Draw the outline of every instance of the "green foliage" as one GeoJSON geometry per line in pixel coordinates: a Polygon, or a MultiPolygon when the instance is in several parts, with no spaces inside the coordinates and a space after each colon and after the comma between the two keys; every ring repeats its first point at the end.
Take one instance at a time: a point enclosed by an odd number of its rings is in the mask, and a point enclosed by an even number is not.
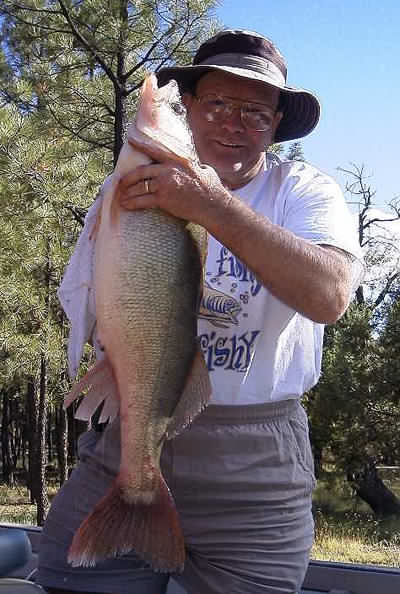
{"type": "Polygon", "coordinates": [[[23,115],[15,108],[9,105],[0,111],[0,174],[2,181],[0,188],[0,322],[1,350],[3,363],[0,369],[0,377],[5,383],[18,377],[37,376],[40,353],[46,353],[51,372],[58,373],[62,365],[63,329],[60,313],[56,304],[56,288],[69,254],[71,239],[75,239],[77,228],[64,204],[68,184],[76,180],[76,163],[67,164],[64,159],[57,159],[63,152],[55,137],[44,138],[38,133],[36,125],[37,114],[23,115]],[[65,240],[63,233],[68,227],[71,235],[69,243],[65,240]]]}
{"type": "Polygon", "coordinates": [[[304,155],[302,146],[300,141],[295,141],[290,144],[288,149],[285,155],[286,160],[305,161],[305,157],[304,155]]]}
{"type": "MultiPolygon", "coordinates": [[[[398,299],[386,302],[386,316],[385,325],[379,337],[379,344],[382,354],[380,361],[378,381],[379,379],[379,389],[381,393],[386,395],[387,399],[390,400],[400,411],[400,359],[399,355],[400,351],[400,300],[398,299]]],[[[387,420],[394,426],[399,426],[400,414],[387,420]]]]}
{"type": "Polygon", "coordinates": [[[400,449],[400,435],[392,430],[392,423],[400,420],[399,400],[382,387],[382,366],[385,360],[385,356],[381,341],[376,338],[371,321],[372,314],[370,308],[353,304],[340,322],[335,326],[328,329],[324,353],[322,378],[309,397],[308,406],[310,413],[313,439],[323,447],[327,445],[334,456],[336,467],[341,469],[345,475],[358,468],[368,459],[373,460],[375,464],[389,463],[399,459],[400,449]]]}
{"type": "Polygon", "coordinates": [[[80,2],[41,0],[24,0],[17,5],[11,0],[3,0],[0,12],[3,17],[2,33],[7,47],[7,58],[4,68],[7,73],[11,69],[15,76],[4,86],[3,97],[17,105],[21,110],[31,112],[39,108],[47,111],[51,125],[62,129],[67,138],[74,142],[83,141],[83,150],[97,150],[98,158],[105,159],[108,167],[116,160],[122,141],[123,128],[131,117],[136,105],[137,93],[147,73],[174,63],[188,63],[199,42],[215,30],[215,23],[210,19],[215,0],[142,0],[134,2],[127,0],[86,0],[80,2]]]}

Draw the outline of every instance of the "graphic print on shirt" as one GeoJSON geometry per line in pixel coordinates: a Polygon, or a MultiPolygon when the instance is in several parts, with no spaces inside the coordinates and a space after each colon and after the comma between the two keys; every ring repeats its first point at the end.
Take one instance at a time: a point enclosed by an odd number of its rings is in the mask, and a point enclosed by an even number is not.
{"type": "Polygon", "coordinates": [[[208,322],[217,329],[199,334],[199,340],[209,371],[221,368],[243,373],[248,370],[253,356],[257,337],[260,333],[260,329],[245,329],[246,325],[242,320],[248,318],[252,300],[257,296],[262,286],[251,271],[225,247],[221,247],[214,263],[208,261],[207,266],[206,280],[198,317],[208,322]],[[239,332],[234,331],[239,324],[241,329],[239,332]]]}
{"type": "Polygon", "coordinates": [[[200,304],[199,315],[200,318],[206,319],[215,326],[225,328],[232,324],[236,325],[239,323],[237,317],[242,308],[239,302],[234,298],[224,293],[213,288],[206,282],[204,286],[202,299],[200,304]]]}

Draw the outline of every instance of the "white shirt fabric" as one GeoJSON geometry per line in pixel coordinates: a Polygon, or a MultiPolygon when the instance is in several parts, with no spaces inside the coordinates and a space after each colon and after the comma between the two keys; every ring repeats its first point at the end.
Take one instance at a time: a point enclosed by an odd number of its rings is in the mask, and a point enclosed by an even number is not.
{"type": "MultiPolygon", "coordinates": [[[[318,381],[321,363],[324,326],[311,321],[279,300],[260,284],[251,271],[213,237],[209,236],[204,293],[199,314],[198,327],[199,342],[209,370],[213,391],[211,402],[215,404],[252,404],[300,397],[318,381]]],[[[345,251],[354,257],[355,288],[361,271],[362,256],[357,237],[356,228],[340,189],[333,180],[307,163],[294,161],[281,162],[275,155],[268,155],[263,168],[253,180],[233,193],[256,211],[266,216],[272,222],[313,243],[330,245],[345,251]]],[[[90,236],[101,199],[101,195],[89,210],[82,233],[78,241],[59,290],[60,301],[71,323],[69,350],[70,376],[75,376],[85,343],[95,328],[95,307],[92,278],[94,247],[90,236]]]]}

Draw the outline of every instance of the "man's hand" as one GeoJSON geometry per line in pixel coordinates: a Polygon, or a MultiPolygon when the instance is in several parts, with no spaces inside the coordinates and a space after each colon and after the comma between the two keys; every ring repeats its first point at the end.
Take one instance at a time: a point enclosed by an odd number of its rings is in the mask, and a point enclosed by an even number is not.
{"type": "Polygon", "coordinates": [[[119,185],[119,200],[122,207],[131,210],[154,208],[159,208],[174,216],[200,224],[207,227],[207,223],[215,206],[215,201],[224,202],[230,200],[231,196],[223,185],[214,169],[210,167],[191,162],[185,159],[174,158],[161,149],[141,145],[135,142],[134,147],[147,154],[154,162],[148,165],[142,165],[121,178],[119,185]]]}

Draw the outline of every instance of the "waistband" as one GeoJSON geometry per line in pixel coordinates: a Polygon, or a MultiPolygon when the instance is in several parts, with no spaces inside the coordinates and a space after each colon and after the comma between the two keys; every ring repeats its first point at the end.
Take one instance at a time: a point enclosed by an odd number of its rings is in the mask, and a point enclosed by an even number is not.
{"type": "Polygon", "coordinates": [[[209,405],[198,417],[194,419],[194,424],[210,423],[212,420],[218,424],[230,424],[239,422],[244,423],[253,423],[262,422],[267,419],[286,418],[296,413],[301,407],[300,400],[298,398],[281,401],[267,403],[243,405],[209,405]]]}

